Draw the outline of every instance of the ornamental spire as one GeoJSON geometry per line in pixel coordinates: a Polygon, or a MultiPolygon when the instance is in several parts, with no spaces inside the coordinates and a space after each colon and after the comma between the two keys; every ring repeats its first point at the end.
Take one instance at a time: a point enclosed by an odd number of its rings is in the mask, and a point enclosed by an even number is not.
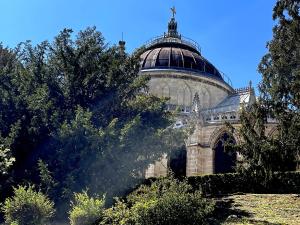
{"type": "Polygon", "coordinates": [[[178,34],[177,29],[177,22],[175,20],[176,8],[173,6],[174,7],[170,8],[172,12],[172,17],[168,24],[168,32],[165,36],[165,37],[170,38],[179,38],[180,40],[181,36],[178,34]]]}
{"type": "Polygon", "coordinates": [[[126,43],[123,39],[123,31],[122,34],[122,40],[119,41],[119,50],[121,54],[121,55],[125,55],[125,45],[126,43]]]}

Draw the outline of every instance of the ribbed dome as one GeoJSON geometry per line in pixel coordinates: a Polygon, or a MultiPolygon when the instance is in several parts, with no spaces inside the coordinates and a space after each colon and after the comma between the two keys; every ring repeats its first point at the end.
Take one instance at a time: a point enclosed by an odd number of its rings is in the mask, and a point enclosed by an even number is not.
{"type": "Polygon", "coordinates": [[[166,69],[187,70],[191,70],[200,74],[210,76],[214,78],[223,80],[222,76],[218,70],[207,60],[201,55],[200,50],[197,43],[189,39],[182,37],[177,31],[177,23],[174,17],[174,12],[173,17],[168,24],[168,33],[166,33],[162,36],[154,39],[149,42],[146,46],[146,50],[141,56],[141,71],[148,69],[166,69]]]}
{"type": "Polygon", "coordinates": [[[218,70],[196,50],[191,47],[181,43],[169,42],[166,39],[166,42],[162,42],[152,46],[145,51],[141,56],[141,70],[150,69],[163,69],[170,68],[168,69],[190,70],[205,73],[219,79],[223,80],[221,75],[218,70]]]}

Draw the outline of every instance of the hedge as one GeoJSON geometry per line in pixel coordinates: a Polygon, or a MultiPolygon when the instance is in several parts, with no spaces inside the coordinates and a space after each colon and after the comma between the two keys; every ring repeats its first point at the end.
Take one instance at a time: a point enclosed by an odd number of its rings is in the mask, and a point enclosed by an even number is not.
{"type": "Polygon", "coordinates": [[[300,172],[299,171],[295,172],[282,172],[274,173],[271,180],[265,184],[261,181],[248,176],[236,173],[218,174],[189,177],[188,180],[194,189],[200,189],[204,195],[212,195],[210,196],[238,193],[272,193],[276,194],[291,193],[300,193],[300,172]]]}

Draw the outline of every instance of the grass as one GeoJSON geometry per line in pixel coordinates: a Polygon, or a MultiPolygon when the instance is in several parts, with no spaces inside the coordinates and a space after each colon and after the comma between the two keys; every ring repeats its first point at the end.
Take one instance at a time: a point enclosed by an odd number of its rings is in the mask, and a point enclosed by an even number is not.
{"type": "Polygon", "coordinates": [[[216,199],[218,207],[217,211],[219,216],[218,221],[222,224],[226,225],[249,224],[276,225],[283,224],[296,225],[300,225],[300,195],[292,194],[241,194],[237,195],[232,195],[216,199]]]}

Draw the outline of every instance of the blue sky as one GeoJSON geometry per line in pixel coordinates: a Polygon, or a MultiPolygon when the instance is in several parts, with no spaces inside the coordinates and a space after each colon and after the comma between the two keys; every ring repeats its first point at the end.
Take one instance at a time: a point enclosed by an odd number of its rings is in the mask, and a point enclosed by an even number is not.
{"type": "Polygon", "coordinates": [[[21,41],[30,40],[35,44],[45,40],[52,41],[62,28],[71,28],[76,32],[90,26],[96,26],[98,30],[102,32],[107,42],[114,44],[120,40],[123,31],[126,43],[127,51],[131,52],[151,38],[162,34],[167,28],[167,23],[171,16],[170,8],[174,5],[177,11],[176,17],[179,31],[182,35],[191,38],[200,44],[203,56],[213,63],[219,70],[229,76],[235,88],[246,86],[251,79],[255,86],[260,80],[260,75],[257,71],[257,66],[261,58],[266,52],[266,42],[272,39],[272,28],[275,24],[272,20],[272,10],[276,0],[161,0],[71,0],[0,0],[0,41],[6,46],[13,47],[21,41]]]}

